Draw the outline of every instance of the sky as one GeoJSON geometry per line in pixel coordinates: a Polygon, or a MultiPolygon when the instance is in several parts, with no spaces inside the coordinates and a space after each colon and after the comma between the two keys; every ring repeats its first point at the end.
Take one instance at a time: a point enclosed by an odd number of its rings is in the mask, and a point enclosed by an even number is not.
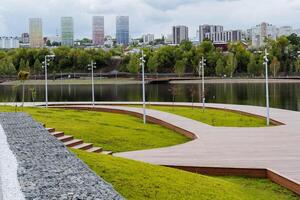
{"type": "Polygon", "coordinates": [[[105,35],[115,35],[115,17],[119,15],[128,15],[130,18],[130,35],[134,38],[146,33],[154,33],[156,38],[161,37],[161,34],[171,34],[171,27],[174,25],[185,25],[189,27],[189,37],[195,37],[198,26],[202,24],[214,24],[223,25],[225,29],[247,29],[262,22],[267,22],[278,26],[289,25],[295,28],[300,28],[300,0],[0,0],[0,36],[18,36],[24,32],[28,32],[28,19],[32,17],[39,17],[43,19],[43,31],[45,36],[53,36],[60,32],[60,17],[65,16],[72,16],[74,20],[75,38],[79,38],[86,37],[91,38],[91,30],[92,16],[97,15],[105,17],[105,35]]]}

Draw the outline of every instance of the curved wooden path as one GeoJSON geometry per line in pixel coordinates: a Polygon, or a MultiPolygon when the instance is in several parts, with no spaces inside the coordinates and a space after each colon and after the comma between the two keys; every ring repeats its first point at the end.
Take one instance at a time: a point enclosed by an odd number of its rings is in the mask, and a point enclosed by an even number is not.
{"type": "MultiPolygon", "coordinates": [[[[205,171],[209,171],[209,169],[222,169],[230,174],[231,169],[238,169],[245,170],[245,173],[253,173],[253,176],[264,177],[268,177],[274,181],[292,190],[300,195],[300,112],[277,109],[270,109],[272,119],[284,123],[284,125],[271,127],[259,128],[239,128],[215,127],[205,124],[180,116],[160,111],[147,109],[147,115],[152,118],[170,124],[174,127],[180,128],[195,135],[196,139],[187,143],[171,147],[147,150],[119,153],[114,155],[117,156],[159,165],[163,165],[192,170],[201,172],[201,167],[205,171]]],[[[265,108],[261,107],[236,105],[214,104],[207,104],[208,107],[235,110],[262,116],[265,116],[265,108]]],[[[129,103],[115,102],[116,103],[107,102],[106,105],[98,105],[94,108],[102,110],[142,114],[142,109],[138,108],[122,106],[119,104],[127,104],[129,103]]],[[[91,105],[83,105],[84,103],[75,103],[78,105],[64,105],[64,107],[69,107],[87,109],[92,109],[91,105]]],[[[176,103],[176,105],[190,106],[190,103],[176,103]]],[[[162,105],[165,103],[151,103],[151,105],[157,104],[162,105]]],[[[52,103],[56,105],[63,103],[52,103]]],[[[200,104],[195,105],[200,106],[200,104]]]]}
{"type": "MultiPolygon", "coordinates": [[[[150,163],[188,169],[192,167],[196,167],[194,171],[200,170],[204,167],[204,171],[210,168],[221,168],[231,174],[230,169],[243,169],[255,176],[268,177],[275,181],[289,188],[300,195],[300,112],[277,109],[271,109],[271,115],[274,120],[284,123],[284,125],[271,127],[259,128],[245,128],[215,127],[176,115],[160,111],[147,109],[147,115],[151,117],[170,124],[195,134],[196,139],[187,143],[171,147],[156,149],[139,151],[127,152],[115,154],[117,156],[150,163]],[[283,180],[276,181],[276,180],[282,178],[283,180]]],[[[240,111],[262,116],[265,116],[265,108],[261,107],[235,105],[213,104],[207,104],[208,107],[227,109],[240,111]]],[[[124,111],[142,114],[142,108],[137,108],[120,106],[107,105],[103,106],[96,106],[95,108],[124,111]]],[[[176,105],[182,105],[189,106],[190,104],[180,103],[176,105]]],[[[78,107],[90,107],[88,106],[75,106],[78,107]]]]}

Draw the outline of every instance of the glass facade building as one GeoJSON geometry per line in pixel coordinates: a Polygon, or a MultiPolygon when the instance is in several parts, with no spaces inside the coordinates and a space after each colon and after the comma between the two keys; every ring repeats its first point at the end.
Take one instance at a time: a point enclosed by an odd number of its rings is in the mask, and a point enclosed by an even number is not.
{"type": "Polygon", "coordinates": [[[94,15],[92,24],[93,34],[93,45],[97,46],[99,45],[103,45],[104,43],[104,17],[102,16],[95,16],[94,15]]]}
{"type": "Polygon", "coordinates": [[[61,20],[61,45],[64,46],[73,46],[74,44],[74,31],[73,18],[71,17],[62,17],[61,20]]]}
{"type": "Polygon", "coordinates": [[[35,48],[40,48],[44,46],[43,35],[42,23],[42,19],[40,18],[30,18],[29,21],[29,39],[30,47],[35,48]]]}
{"type": "Polygon", "coordinates": [[[129,43],[129,17],[127,16],[117,16],[116,21],[116,40],[117,44],[124,45],[128,45],[129,43]]]}

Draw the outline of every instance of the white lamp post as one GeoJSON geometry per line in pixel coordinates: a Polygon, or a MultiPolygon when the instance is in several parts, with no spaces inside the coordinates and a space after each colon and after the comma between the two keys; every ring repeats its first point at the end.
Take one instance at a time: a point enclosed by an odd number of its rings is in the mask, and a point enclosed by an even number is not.
{"type": "Polygon", "coordinates": [[[91,74],[92,86],[92,104],[94,108],[95,105],[95,99],[94,84],[94,69],[96,69],[96,63],[94,61],[90,61],[92,62],[87,66],[89,67],[88,70],[91,70],[91,74]]]}
{"type": "Polygon", "coordinates": [[[206,60],[207,59],[204,59],[203,55],[202,58],[199,63],[199,71],[198,69],[199,77],[200,77],[202,73],[202,105],[203,103],[202,107],[203,111],[205,108],[205,78],[204,80],[205,74],[204,70],[206,63],[205,64],[206,60]]]}
{"type": "Polygon", "coordinates": [[[145,125],[146,123],[146,104],[145,89],[145,59],[146,55],[144,55],[143,49],[142,51],[142,55],[140,59],[140,64],[142,68],[142,85],[143,101],[143,121],[145,125]]]}
{"type": "Polygon", "coordinates": [[[269,101],[269,90],[268,75],[268,61],[269,63],[268,56],[269,54],[266,48],[265,50],[264,61],[265,69],[265,73],[266,89],[266,107],[267,111],[266,109],[267,114],[266,112],[267,118],[267,126],[271,125],[270,124],[270,116],[269,101]]]}
{"type": "Polygon", "coordinates": [[[45,60],[46,61],[42,62],[43,66],[44,69],[45,67],[45,96],[46,108],[48,108],[48,82],[47,75],[48,77],[47,72],[47,68],[50,64],[50,62],[53,58],[54,60],[55,55],[47,55],[45,56],[45,60]]]}

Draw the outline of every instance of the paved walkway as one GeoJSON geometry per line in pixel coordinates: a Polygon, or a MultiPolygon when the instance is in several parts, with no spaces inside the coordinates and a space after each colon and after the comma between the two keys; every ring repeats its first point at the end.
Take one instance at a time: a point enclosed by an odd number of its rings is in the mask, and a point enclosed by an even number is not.
{"type": "MultiPolygon", "coordinates": [[[[251,168],[263,168],[272,170],[274,172],[299,184],[300,182],[300,112],[277,109],[271,109],[271,118],[285,124],[281,126],[260,128],[237,128],[215,127],[186,118],[165,112],[147,109],[147,115],[169,123],[193,133],[199,138],[187,143],[171,147],[157,149],[119,153],[116,156],[162,165],[189,166],[216,167],[251,168]]],[[[236,105],[214,104],[206,104],[210,107],[228,109],[241,111],[263,116],[265,115],[265,108],[261,107],[236,105]]],[[[95,106],[99,107],[136,112],[143,113],[141,108],[118,106],[95,106]]],[[[187,103],[177,103],[177,105],[191,105],[187,103]]],[[[150,103],[153,104],[163,104],[161,103],[150,103]]],[[[122,102],[116,102],[117,105],[122,102]]]]}
{"type": "MultiPolygon", "coordinates": [[[[251,168],[262,168],[269,169],[278,174],[300,185],[300,112],[277,109],[270,109],[272,119],[276,120],[285,124],[281,126],[260,128],[236,128],[214,127],[193,120],[168,113],[147,109],[147,115],[169,123],[194,133],[198,138],[190,142],[172,147],[148,150],[119,153],[116,156],[162,165],[189,166],[214,167],[251,168]]],[[[261,107],[236,105],[214,104],[206,104],[210,107],[236,110],[264,116],[265,114],[265,108],[261,107]]],[[[121,106],[112,106],[110,102],[106,102],[111,105],[95,106],[98,107],[142,113],[142,109],[138,108],[121,106]]],[[[191,105],[188,103],[178,103],[175,105],[191,105]]],[[[122,104],[121,102],[115,102],[115,104],[122,104]]],[[[90,107],[87,105],[82,105],[82,107],[90,107]]],[[[153,104],[163,104],[161,103],[150,103],[153,104]]],[[[76,103],[79,104],[87,104],[85,103],[76,103]]]]}
{"type": "MultiPolygon", "coordinates": [[[[166,165],[191,166],[249,168],[264,168],[269,169],[299,184],[300,182],[300,112],[291,111],[276,109],[271,109],[271,115],[273,119],[284,123],[285,125],[275,127],[257,128],[235,128],[213,127],[187,118],[152,110],[147,110],[147,114],[168,122],[176,126],[181,127],[197,135],[199,139],[180,145],[167,148],[131,152],[116,154],[119,156],[151,163],[155,164],[166,165]]],[[[265,108],[249,106],[228,105],[216,104],[208,104],[209,107],[222,108],[242,111],[258,115],[265,115],[265,108]]],[[[134,108],[122,108],[128,110],[134,110],[134,108]]],[[[138,113],[142,110],[136,110],[138,113]]]]}

